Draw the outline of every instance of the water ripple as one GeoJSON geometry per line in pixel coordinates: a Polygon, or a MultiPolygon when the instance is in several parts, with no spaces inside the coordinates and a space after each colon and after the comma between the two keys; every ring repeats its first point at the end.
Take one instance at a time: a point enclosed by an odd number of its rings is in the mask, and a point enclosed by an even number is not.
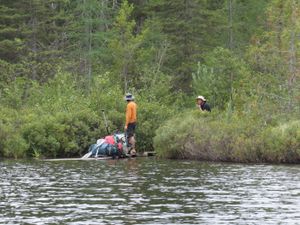
{"type": "Polygon", "coordinates": [[[163,224],[299,224],[300,218],[300,166],[260,165],[222,164],[181,161],[175,161],[148,159],[122,160],[77,162],[73,161],[59,162],[27,161],[0,161],[0,224],[163,224]]]}

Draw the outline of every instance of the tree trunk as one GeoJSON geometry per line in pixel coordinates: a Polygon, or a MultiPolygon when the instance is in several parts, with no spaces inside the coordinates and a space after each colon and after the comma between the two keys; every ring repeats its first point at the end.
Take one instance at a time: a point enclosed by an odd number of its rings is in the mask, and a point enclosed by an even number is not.
{"type": "Polygon", "coordinates": [[[126,61],[124,61],[124,66],[123,64],[122,72],[124,79],[124,93],[126,94],[128,91],[128,82],[127,78],[128,68],[126,61]]]}
{"type": "MultiPolygon", "coordinates": [[[[84,59],[84,73],[86,77],[87,87],[87,91],[91,90],[90,89],[92,74],[91,52],[92,46],[92,25],[90,21],[91,17],[89,10],[89,9],[84,8],[83,14],[83,18],[86,22],[85,23],[85,37],[86,41],[84,44],[84,52],[85,50],[84,59]]],[[[86,0],[83,0],[84,7],[86,7],[88,3],[86,3],[86,0]]]]}
{"type": "MultiPolygon", "coordinates": [[[[105,9],[106,11],[108,6],[107,0],[103,0],[101,1],[101,5],[100,20],[103,21],[107,21],[107,18],[105,17],[107,17],[105,13],[105,9]]],[[[100,25],[100,31],[102,31],[103,32],[108,30],[109,28],[107,22],[102,22],[100,25]]]]}
{"type": "Polygon", "coordinates": [[[228,46],[231,51],[233,48],[233,0],[228,0],[228,17],[229,27],[228,34],[229,32],[228,39],[228,46]]]}
{"type": "Polygon", "coordinates": [[[294,0],[292,0],[292,4],[291,23],[291,33],[289,55],[289,69],[290,75],[288,79],[288,88],[289,96],[288,109],[291,110],[292,110],[293,106],[293,91],[294,85],[293,85],[296,78],[297,69],[296,66],[297,61],[296,56],[296,47],[295,43],[296,31],[295,33],[296,25],[296,16],[297,18],[296,11],[296,7],[297,7],[294,0]]]}
{"type": "Polygon", "coordinates": [[[89,29],[88,33],[89,37],[88,42],[89,40],[88,47],[88,56],[87,54],[88,60],[87,58],[88,62],[88,71],[87,75],[88,83],[88,91],[90,90],[92,77],[92,61],[91,57],[92,45],[92,37],[91,24],[89,24],[89,29]]]}
{"type": "MultiPolygon", "coordinates": [[[[230,50],[233,50],[233,0],[229,0],[228,3],[228,18],[229,28],[228,32],[229,32],[228,42],[228,46],[230,50]]],[[[232,110],[233,102],[233,74],[231,71],[230,76],[230,91],[229,89],[230,103],[231,103],[230,106],[232,110]]]]}
{"type": "Polygon", "coordinates": [[[279,16],[278,21],[279,19],[277,26],[277,33],[276,31],[278,50],[279,50],[278,52],[280,59],[282,56],[282,39],[281,37],[283,29],[283,7],[282,2],[279,7],[279,16]]]}
{"type": "Polygon", "coordinates": [[[34,6],[32,1],[30,1],[30,7],[31,15],[30,23],[32,31],[30,49],[31,47],[32,57],[32,64],[31,68],[32,76],[31,78],[36,81],[37,77],[36,63],[37,61],[37,39],[36,35],[37,31],[37,26],[38,22],[37,19],[35,6],[34,6]]]}

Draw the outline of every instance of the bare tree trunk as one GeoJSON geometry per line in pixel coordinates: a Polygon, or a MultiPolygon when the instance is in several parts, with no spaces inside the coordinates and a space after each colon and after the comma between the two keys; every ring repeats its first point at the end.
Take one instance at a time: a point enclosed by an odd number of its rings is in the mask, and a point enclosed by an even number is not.
{"type": "Polygon", "coordinates": [[[154,72],[151,82],[151,86],[155,85],[157,80],[157,78],[159,75],[160,69],[163,63],[169,44],[167,41],[164,41],[161,45],[161,47],[158,52],[157,55],[156,59],[157,63],[155,70],[154,68],[154,72]]]}
{"type": "Polygon", "coordinates": [[[113,1],[112,6],[113,10],[114,9],[118,6],[118,0],[111,0],[113,1]]]}
{"type": "MultiPolygon", "coordinates": [[[[228,29],[229,34],[228,41],[228,45],[230,50],[233,50],[233,0],[228,0],[228,14],[229,30],[228,29]]],[[[230,88],[229,92],[230,102],[230,104],[232,110],[233,102],[233,74],[231,71],[230,76],[230,88]]]]}
{"type": "Polygon", "coordinates": [[[296,54],[295,37],[295,31],[293,28],[291,32],[290,48],[289,52],[290,52],[289,62],[289,66],[290,76],[288,81],[289,89],[291,89],[295,80],[296,76],[296,54]]]}
{"type": "Polygon", "coordinates": [[[296,39],[296,28],[297,24],[296,23],[297,19],[297,15],[296,13],[297,7],[295,3],[295,0],[292,1],[292,5],[291,24],[292,24],[291,31],[290,48],[289,53],[290,51],[289,68],[290,72],[291,76],[290,76],[288,84],[289,84],[289,88],[292,88],[294,82],[296,78],[297,72],[297,57],[296,53],[297,51],[297,47],[295,43],[296,39]]]}
{"type": "Polygon", "coordinates": [[[278,21],[279,19],[277,26],[277,32],[276,37],[277,35],[277,41],[279,57],[281,58],[282,56],[282,40],[281,36],[283,29],[283,7],[282,2],[279,7],[279,16],[278,21]]]}
{"type": "MultiPolygon", "coordinates": [[[[80,56],[80,71],[82,74],[82,76],[85,76],[86,72],[87,64],[86,59],[85,44],[83,40],[82,43],[80,39],[80,54],[79,52],[80,56]]],[[[86,17],[86,13],[84,7],[83,10],[81,14],[82,19],[83,21],[86,17]]],[[[86,1],[84,0],[83,1],[82,3],[85,4],[86,1]]]]}
{"type": "Polygon", "coordinates": [[[229,32],[228,42],[228,46],[231,51],[233,48],[233,0],[228,0],[228,17],[229,27],[228,34],[229,32]]]}
{"type": "Polygon", "coordinates": [[[32,1],[30,1],[30,6],[32,15],[30,20],[32,32],[31,39],[31,51],[33,56],[32,61],[33,62],[31,67],[32,77],[30,77],[34,80],[38,79],[37,78],[36,62],[37,60],[37,39],[36,35],[37,31],[37,23],[38,23],[36,15],[36,11],[35,6],[34,6],[32,1]]]}
{"type": "Polygon", "coordinates": [[[88,32],[89,37],[88,42],[89,40],[88,47],[88,53],[87,57],[88,63],[88,72],[87,76],[88,82],[88,91],[90,90],[92,77],[92,61],[91,57],[92,45],[92,37],[91,24],[89,24],[89,34],[88,32]]]}
{"type": "Polygon", "coordinates": [[[129,56],[130,58],[130,53],[128,47],[128,43],[126,43],[126,40],[123,32],[122,31],[121,38],[121,44],[123,49],[125,49],[124,52],[122,64],[121,81],[123,78],[124,84],[124,93],[126,94],[128,90],[128,64],[130,61],[129,56]]]}
{"type": "MultiPolygon", "coordinates": [[[[90,21],[91,17],[89,10],[90,9],[84,9],[83,15],[83,19],[87,20],[86,24],[85,22],[85,33],[87,41],[86,41],[85,45],[85,49],[84,69],[85,67],[84,72],[86,77],[87,85],[87,91],[91,90],[90,89],[92,72],[91,54],[92,44],[92,25],[90,21]]],[[[86,0],[83,0],[84,8],[87,5],[86,0]]]]}
{"type": "Polygon", "coordinates": [[[167,49],[169,45],[167,42],[168,41],[164,41],[161,45],[161,49],[158,51],[157,58],[157,67],[155,73],[157,74],[160,70],[161,67],[163,63],[163,60],[165,56],[167,49]]]}
{"type": "MultiPolygon", "coordinates": [[[[190,48],[190,40],[189,33],[188,35],[185,31],[184,33],[184,46],[183,51],[185,56],[190,57],[192,52],[192,50],[190,48]]],[[[185,11],[184,13],[185,21],[189,21],[191,17],[192,17],[190,8],[190,4],[189,0],[185,0],[184,2],[185,6],[185,11]]]]}
{"type": "MultiPolygon", "coordinates": [[[[103,0],[101,1],[101,5],[100,20],[103,21],[107,21],[106,17],[105,10],[106,9],[108,5],[107,0],[103,0]]],[[[102,22],[104,23],[100,25],[101,27],[100,26],[100,31],[104,31],[103,32],[107,30],[108,30],[108,26],[107,22],[102,22]]]]}
{"type": "Polygon", "coordinates": [[[297,61],[296,56],[296,47],[295,43],[296,31],[295,33],[296,25],[296,16],[297,18],[296,11],[296,5],[294,0],[292,2],[291,25],[291,36],[290,40],[289,59],[289,68],[290,76],[288,80],[288,88],[289,96],[288,109],[291,110],[292,110],[293,106],[293,85],[296,78],[297,70],[296,65],[297,61]]]}
{"type": "Polygon", "coordinates": [[[123,66],[122,71],[122,72],[124,79],[124,93],[126,94],[128,91],[128,77],[127,79],[128,67],[125,59],[123,66]]]}

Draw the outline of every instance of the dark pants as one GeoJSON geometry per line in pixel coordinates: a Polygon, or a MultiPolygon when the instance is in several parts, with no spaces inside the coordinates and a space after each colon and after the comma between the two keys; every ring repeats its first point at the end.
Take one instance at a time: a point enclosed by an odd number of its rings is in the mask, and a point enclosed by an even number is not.
{"type": "Polygon", "coordinates": [[[133,137],[135,133],[136,123],[129,123],[127,127],[126,134],[128,139],[132,137],[132,135],[133,137]]]}

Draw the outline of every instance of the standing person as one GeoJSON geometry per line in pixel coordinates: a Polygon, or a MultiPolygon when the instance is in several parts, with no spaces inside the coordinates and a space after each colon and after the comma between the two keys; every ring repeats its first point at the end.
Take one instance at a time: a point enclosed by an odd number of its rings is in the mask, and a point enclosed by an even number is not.
{"type": "Polygon", "coordinates": [[[137,119],[137,105],[134,101],[134,97],[132,94],[128,93],[127,95],[126,93],[125,100],[127,101],[126,114],[125,131],[127,138],[129,146],[130,148],[131,146],[130,153],[133,157],[134,156],[136,155],[135,144],[135,131],[137,119]]]}
{"type": "Polygon", "coordinates": [[[198,108],[202,111],[206,111],[211,112],[211,111],[210,107],[206,101],[206,99],[202,96],[198,96],[196,99],[197,103],[196,103],[198,108]]]}

